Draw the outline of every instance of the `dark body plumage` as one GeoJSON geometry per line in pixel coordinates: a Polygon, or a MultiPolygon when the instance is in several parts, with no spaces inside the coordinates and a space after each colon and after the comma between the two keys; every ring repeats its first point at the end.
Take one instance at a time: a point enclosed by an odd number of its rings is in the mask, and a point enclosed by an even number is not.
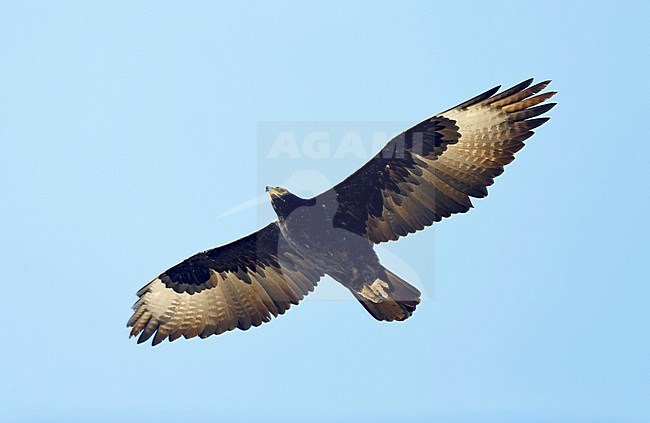
{"type": "Polygon", "coordinates": [[[411,316],[420,301],[420,291],[382,266],[373,248],[375,244],[393,240],[419,230],[453,214],[467,212],[472,206],[470,197],[486,197],[488,187],[533,134],[532,130],[549,119],[536,117],[552,108],[555,103],[543,104],[554,92],[537,94],[548,85],[548,81],[531,86],[532,78],[497,95],[497,87],[418,124],[393,139],[366,164],[340,184],[312,199],[302,199],[281,188],[267,188],[278,220],[250,235],[225,246],[202,252],[169,269],[139,291],[132,318],[128,322],[132,335],[140,334],[139,343],[154,336],[153,345],[167,338],[209,336],[237,328],[244,330],[270,320],[298,302],[314,288],[321,277],[326,274],[348,288],[374,318],[387,321],[403,320],[411,316]]]}
{"type": "Polygon", "coordinates": [[[410,316],[419,302],[420,292],[393,274],[382,266],[374,250],[374,244],[362,233],[354,232],[340,225],[340,206],[337,195],[333,192],[327,192],[309,200],[301,199],[281,188],[270,188],[273,206],[279,218],[278,225],[288,247],[311,259],[317,267],[343,285],[347,287],[372,315],[379,320],[403,320],[410,316]],[[384,282],[383,286],[375,285],[384,282]]]}

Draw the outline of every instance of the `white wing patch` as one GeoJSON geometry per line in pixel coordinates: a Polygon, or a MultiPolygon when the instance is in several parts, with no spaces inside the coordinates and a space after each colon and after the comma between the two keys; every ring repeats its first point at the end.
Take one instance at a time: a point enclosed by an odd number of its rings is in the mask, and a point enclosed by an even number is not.
{"type": "Polygon", "coordinates": [[[192,294],[185,292],[179,293],[168,287],[157,277],[138,292],[140,298],[133,306],[134,314],[126,325],[132,327],[131,336],[136,336],[141,332],[138,342],[144,342],[155,333],[153,344],[155,345],[167,338],[172,341],[182,336],[189,339],[198,336],[202,338],[239,328],[243,330],[258,326],[285,312],[292,304],[296,304],[314,289],[315,284],[309,283],[306,278],[297,272],[285,271],[284,275],[268,269],[264,275],[248,270],[247,275],[251,283],[246,283],[234,274],[211,271],[212,287],[192,294]]]}

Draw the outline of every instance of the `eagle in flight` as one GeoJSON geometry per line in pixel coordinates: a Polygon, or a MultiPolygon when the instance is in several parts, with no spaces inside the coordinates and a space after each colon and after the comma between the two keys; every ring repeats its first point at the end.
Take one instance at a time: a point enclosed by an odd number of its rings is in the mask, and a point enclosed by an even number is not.
{"type": "Polygon", "coordinates": [[[530,79],[500,93],[498,86],[452,108],[423,121],[394,138],[362,167],[342,182],[325,192],[309,199],[301,198],[281,187],[266,187],[278,219],[252,234],[226,245],[198,253],[165,271],[137,292],[139,298],[133,307],[134,312],[127,325],[140,344],[153,337],[152,345],[157,345],[165,339],[205,337],[236,329],[247,330],[282,314],[312,291],[323,276],[328,275],[347,288],[374,318],[381,321],[403,321],[412,315],[420,301],[420,291],[381,265],[373,248],[375,244],[394,240],[420,230],[454,214],[467,212],[472,206],[470,197],[481,198],[487,196],[487,189],[533,134],[533,130],[547,121],[548,117],[538,117],[552,108],[556,103],[544,103],[556,92],[542,92],[550,81],[533,84],[530,79]]]}

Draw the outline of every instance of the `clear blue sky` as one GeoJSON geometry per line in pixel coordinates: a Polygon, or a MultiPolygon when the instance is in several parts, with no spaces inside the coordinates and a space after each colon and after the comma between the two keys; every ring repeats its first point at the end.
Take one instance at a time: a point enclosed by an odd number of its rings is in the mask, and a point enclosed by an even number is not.
{"type": "MultiPolygon", "coordinates": [[[[650,419],[650,339],[647,163],[650,151],[647,135],[650,58],[647,2],[441,2],[267,3],[139,1],[88,2],[2,1],[0,9],[0,202],[2,292],[0,314],[0,420],[86,421],[92,420],[385,421],[407,418],[417,421],[641,421],[650,419]],[[274,322],[251,331],[151,347],[128,340],[125,325],[136,290],[166,268],[197,251],[222,244],[250,232],[274,216],[267,202],[219,218],[223,213],[262,194],[264,185],[283,183],[303,170],[317,171],[333,183],[361,164],[362,159],[289,161],[277,167],[262,159],[262,122],[370,122],[396,130],[434,114],[497,84],[513,84],[530,77],[553,79],[558,103],[552,116],[474,210],[380,249],[380,256],[399,273],[418,283],[429,296],[410,320],[401,324],[379,324],[328,278],[314,297],[274,322]]],[[[289,189],[311,179],[296,177],[289,189]]]]}

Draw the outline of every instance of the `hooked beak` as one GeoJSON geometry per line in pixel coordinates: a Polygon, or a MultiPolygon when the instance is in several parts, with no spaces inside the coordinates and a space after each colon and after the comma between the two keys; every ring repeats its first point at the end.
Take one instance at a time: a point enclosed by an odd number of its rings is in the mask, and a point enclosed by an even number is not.
{"type": "Polygon", "coordinates": [[[278,190],[277,188],[268,186],[266,188],[266,192],[268,193],[271,198],[276,197],[281,197],[281,195],[278,190]]]}

